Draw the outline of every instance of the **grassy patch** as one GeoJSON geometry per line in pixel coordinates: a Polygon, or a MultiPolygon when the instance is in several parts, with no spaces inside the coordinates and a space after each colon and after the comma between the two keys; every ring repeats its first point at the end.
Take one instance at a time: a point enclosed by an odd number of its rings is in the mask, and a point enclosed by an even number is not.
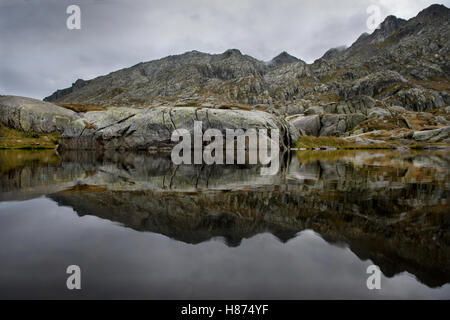
{"type": "Polygon", "coordinates": [[[416,143],[411,145],[410,144],[409,148],[415,150],[421,150],[425,149],[425,145],[416,143]]]}
{"type": "Polygon", "coordinates": [[[81,185],[77,185],[71,188],[65,190],[64,193],[84,192],[90,193],[99,192],[103,192],[107,191],[107,188],[105,186],[89,185],[83,184],[81,185]]]}
{"type": "Polygon", "coordinates": [[[23,132],[15,129],[9,128],[3,125],[0,125],[0,149],[54,149],[58,143],[61,135],[56,133],[46,134],[23,132]]]}
{"type": "Polygon", "coordinates": [[[230,109],[228,110],[236,109],[250,111],[252,110],[251,106],[243,104],[223,104],[218,106],[218,109],[230,109]]]}
{"type": "Polygon", "coordinates": [[[336,148],[341,149],[350,146],[350,143],[343,139],[335,137],[323,137],[305,136],[301,136],[298,140],[295,145],[296,148],[304,148],[308,149],[321,148],[329,147],[330,148],[336,148]]]}
{"type": "Polygon", "coordinates": [[[181,103],[177,103],[173,106],[176,107],[190,107],[201,108],[199,104],[197,103],[199,102],[179,102],[181,103]]]}
{"type": "Polygon", "coordinates": [[[75,112],[79,112],[98,111],[102,111],[106,109],[105,107],[97,106],[93,105],[89,105],[70,103],[54,103],[57,105],[64,108],[69,109],[75,112]]]}
{"type": "Polygon", "coordinates": [[[410,82],[414,83],[414,84],[422,86],[428,89],[431,89],[439,91],[450,91],[450,81],[444,78],[434,78],[426,80],[421,80],[411,79],[410,82]]]}

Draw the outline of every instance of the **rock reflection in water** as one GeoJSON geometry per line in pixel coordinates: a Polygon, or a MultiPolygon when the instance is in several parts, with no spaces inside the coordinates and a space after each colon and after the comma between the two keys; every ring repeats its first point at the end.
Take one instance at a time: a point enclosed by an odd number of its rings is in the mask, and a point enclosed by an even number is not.
{"type": "Polygon", "coordinates": [[[159,233],[184,242],[196,244],[215,237],[223,237],[229,246],[238,246],[242,240],[263,232],[270,232],[284,242],[292,238],[301,230],[312,229],[329,242],[346,245],[362,259],[372,259],[388,278],[406,270],[431,288],[450,282],[450,214],[448,208],[450,154],[438,152],[414,153],[390,152],[337,152],[300,152],[285,163],[277,176],[261,176],[259,166],[174,166],[168,155],[64,153],[59,161],[32,170],[24,188],[17,181],[16,176],[24,176],[22,167],[10,168],[7,173],[2,171],[2,187],[7,187],[10,197],[13,193],[30,192],[33,176],[50,172],[55,179],[50,197],[61,205],[72,207],[80,216],[93,215],[120,223],[135,230],[159,233]],[[59,169],[66,174],[59,175],[59,169]]]}

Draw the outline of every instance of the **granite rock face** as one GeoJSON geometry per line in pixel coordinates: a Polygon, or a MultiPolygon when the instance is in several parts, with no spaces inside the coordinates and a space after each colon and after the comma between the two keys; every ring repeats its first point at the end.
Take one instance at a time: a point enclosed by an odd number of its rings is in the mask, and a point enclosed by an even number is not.
{"type": "Polygon", "coordinates": [[[15,96],[0,96],[0,121],[3,125],[23,131],[28,132],[47,133],[58,132],[62,133],[77,116],[73,111],[55,105],[51,103],[40,101],[35,99],[15,96]]]}

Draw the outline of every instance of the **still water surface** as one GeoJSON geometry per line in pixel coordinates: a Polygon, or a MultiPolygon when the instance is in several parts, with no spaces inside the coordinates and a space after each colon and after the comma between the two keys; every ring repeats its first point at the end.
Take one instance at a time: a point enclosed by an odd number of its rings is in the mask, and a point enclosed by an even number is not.
{"type": "Polygon", "coordinates": [[[168,155],[71,153],[58,155],[51,151],[0,151],[0,298],[82,298],[223,299],[377,298],[450,298],[450,214],[448,199],[450,188],[450,152],[301,152],[286,157],[277,176],[261,176],[258,166],[173,166],[168,155]],[[82,272],[82,291],[69,291],[66,287],[66,267],[73,264],[80,265],[82,272]],[[373,263],[382,269],[381,290],[368,290],[366,269],[373,263]]]}

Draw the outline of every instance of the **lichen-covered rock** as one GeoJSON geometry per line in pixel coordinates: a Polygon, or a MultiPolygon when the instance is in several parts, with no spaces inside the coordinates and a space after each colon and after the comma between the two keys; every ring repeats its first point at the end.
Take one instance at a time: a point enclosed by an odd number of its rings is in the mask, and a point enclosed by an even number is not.
{"type": "Polygon", "coordinates": [[[35,99],[16,96],[0,96],[0,122],[6,126],[27,132],[47,133],[58,132],[62,133],[77,116],[73,111],[60,107],[51,103],[41,101],[35,99]]]}

